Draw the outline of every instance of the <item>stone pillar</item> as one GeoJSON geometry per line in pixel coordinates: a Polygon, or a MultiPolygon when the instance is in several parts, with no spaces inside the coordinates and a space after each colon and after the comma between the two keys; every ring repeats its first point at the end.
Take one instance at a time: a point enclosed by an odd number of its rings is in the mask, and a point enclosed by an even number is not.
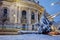
{"type": "Polygon", "coordinates": [[[35,23],[38,23],[38,12],[35,12],[35,23]]]}
{"type": "Polygon", "coordinates": [[[17,7],[15,7],[15,11],[13,12],[15,12],[13,16],[15,17],[15,22],[13,23],[17,23],[17,7]]]}
{"type": "Polygon", "coordinates": [[[28,23],[27,22],[28,26],[28,30],[32,30],[31,21],[31,10],[29,8],[27,15],[28,13],[27,17],[28,23]]]}
{"type": "MultiPolygon", "coordinates": [[[[39,11],[35,12],[35,24],[39,23],[38,22],[38,12],[39,11]]],[[[36,27],[38,26],[34,25],[35,30],[38,28],[36,27]]]]}
{"type": "Polygon", "coordinates": [[[15,6],[13,11],[14,13],[13,14],[14,26],[16,29],[17,27],[17,7],[15,6]]]}
{"type": "Polygon", "coordinates": [[[22,15],[21,11],[21,7],[19,7],[18,10],[18,25],[20,29],[21,27],[21,13],[22,15]]]}
{"type": "Polygon", "coordinates": [[[13,18],[14,20],[13,16],[14,12],[12,8],[10,7],[9,15],[10,19],[10,23],[14,23],[13,18]]]}
{"type": "Polygon", "coordinates": [[[14,11],[14,6],[10,6],[9,11],[9,18],[10,24],[9,22],[10,26],[8,26],[13,28],[15,26],[13,25],[15,20],[13,15],[15,12],[14,13],[15,9],[14,11]]]}

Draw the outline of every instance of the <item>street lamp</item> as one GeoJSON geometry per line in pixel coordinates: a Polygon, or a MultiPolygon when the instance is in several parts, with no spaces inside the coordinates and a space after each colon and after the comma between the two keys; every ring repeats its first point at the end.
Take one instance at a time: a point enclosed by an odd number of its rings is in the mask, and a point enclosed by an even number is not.
{"type": "Polygon", "coordinates": [[[52,6],[56,4],[60,4],[60,2],[55,2],[50,4],[52,5],[52,6]]]}
{"type": "MultiPolygon", "coordinates": [[[[53,20],[55,17],[60,15],[60,12],[58,12],[58,13],[52,16],[50,16],[53,20]]],[[[60,4],[60,2],[54,2],[50,4],[52,5],[50,6],[54,6],[56,4],[60,4]]]]}

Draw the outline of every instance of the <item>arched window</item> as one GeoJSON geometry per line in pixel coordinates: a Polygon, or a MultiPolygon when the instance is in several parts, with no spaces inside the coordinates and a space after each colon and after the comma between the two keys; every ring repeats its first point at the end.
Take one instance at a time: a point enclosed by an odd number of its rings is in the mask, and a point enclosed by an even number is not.
{"type": "Polygon", "coordinates": [[[26,19],[26,11],[24,9],[22,12],[22,18],[25,19],[26,19]]]}
{"type": "Polygon", "coordinates": [[[8,12],[7,8],[4,8],[3,11],[3,16],[6,17],[7,15],[7,10],[8,12]]]}
{"type": "Polygon", "coordinates": [[[40,14],[38,12],[38,21],[40,21],[40,14]]]}
{"type": "Polygon", "coordinates": [[[4,7],[3,10],[2,22],[2,25],[4,25],[4,23],[7,24],[5,23],[7,20],[7,11],[8,11],[6,7],[4,7]]]}
{"type": "Polygon", "coordinates": [[[34,12],[32,12],[31,17],[32,20],[36,19],[35,18],[34,12]]]}

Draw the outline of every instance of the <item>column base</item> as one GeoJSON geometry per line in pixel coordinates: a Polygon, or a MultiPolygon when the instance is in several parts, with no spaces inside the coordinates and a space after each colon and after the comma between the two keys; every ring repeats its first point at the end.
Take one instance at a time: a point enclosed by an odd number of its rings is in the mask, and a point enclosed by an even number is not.
{"type": "Polygon", "coordinates": [[[28,30],[31,31],[32,31],[32,25],[29,25],[28,30]]]}

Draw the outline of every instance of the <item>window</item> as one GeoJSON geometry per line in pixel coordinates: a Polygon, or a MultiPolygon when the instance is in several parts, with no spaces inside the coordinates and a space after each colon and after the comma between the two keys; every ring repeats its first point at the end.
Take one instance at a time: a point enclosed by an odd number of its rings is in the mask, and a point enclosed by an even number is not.
{"type": "Polygon", "coordinates": [[[25,19],[26,19],[26,11],[24,9],[22,12],[22,18],[25,19]]]}
{"type": "Polygon", "coordinates": [[[32,20],[36,19],[35,18],[34,12],[32,12],[31,17],[32,20]]]}
{"type": "Polygon", "coordinates": [[[3,13],[4,11],[3,16],[7,16],[7,8],[4,8],[3,13]]]}
{"type": "Polygon", "coordinates": [[[4,25],[4,23],[8,20],[7,17],[7,10],[8,12],[7,8],[4,8],[3,10],[3,14],[2,19],[3,17],[2,21],[2,25],[4,25]]]}
{"type": "Polygon", "coordinates": [[[26,15],[26,11],[24,10],[23,9],[21,19],[21,23],[27,23],[26,18],[27,20],[26,15]]]}

